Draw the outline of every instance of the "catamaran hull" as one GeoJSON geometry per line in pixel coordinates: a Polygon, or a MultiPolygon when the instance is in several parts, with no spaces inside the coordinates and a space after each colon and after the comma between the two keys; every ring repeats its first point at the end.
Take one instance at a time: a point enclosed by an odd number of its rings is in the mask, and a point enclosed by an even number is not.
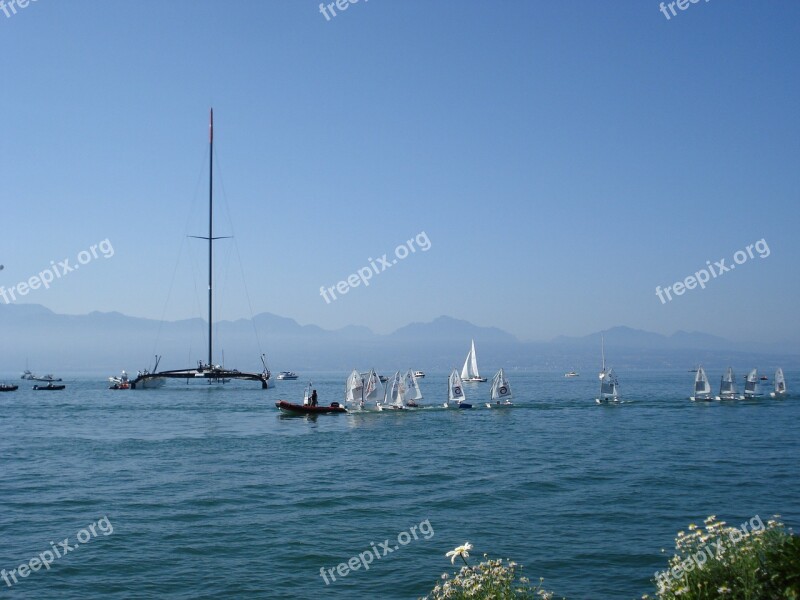
{"type": "Polygon", "coordinates": [[[468,383],[486,382],[489,380],[486,378],[473,378],[463,379],[462,377],[462,381],[468,383]]]}

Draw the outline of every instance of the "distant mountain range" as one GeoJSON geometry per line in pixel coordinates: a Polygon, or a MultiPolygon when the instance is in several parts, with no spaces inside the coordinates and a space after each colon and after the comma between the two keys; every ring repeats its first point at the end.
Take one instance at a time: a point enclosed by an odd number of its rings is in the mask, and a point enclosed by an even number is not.
{"type": "MultiPolygon", "coordinates": [[[[699,363],[721,368],[730,364],[741,369],[753,366],[772,369],[777,364],[789,369],[800,365],[796,345],[785,342],[768,347],[763,345],[744,346],[706,333],[680,331],[668,336],[621,326],[580,337],[560,336],[549,342],[522,342],[510,333],[494,327],[482,327],[444,315],[427,323],[411,323],[387,335],[376,334],[366,327],[350,326],[330,331],[314,325],[299,325],[295,320],[263,312],[251,320],[221,321],[215,324],[215,360],[226,365],[244,370],[259,368],[259,350],[265,352],[272,370],[335,370],[366,369],[374,366],[384,373],[399,369],[448,370],[462,365],[472,338],[476,341],[480,368],[490,375],[497,367],[554,370],[584,369],[597,370],[600,358],[600,335],[604,334],[607,361],[618,369],[689,368],[699,363]]],[[[113,374],[124,368],[131,372],[152,365],[156,353],[162,355],[161,369],[194,366],[206,353],[206,322],[200,318],[166,322],[127,316],[117,312],[62,315],[36,304],[0,304],[0,373],[11,374],[23,369],[27,361],[33,371],[113,374]]]]}

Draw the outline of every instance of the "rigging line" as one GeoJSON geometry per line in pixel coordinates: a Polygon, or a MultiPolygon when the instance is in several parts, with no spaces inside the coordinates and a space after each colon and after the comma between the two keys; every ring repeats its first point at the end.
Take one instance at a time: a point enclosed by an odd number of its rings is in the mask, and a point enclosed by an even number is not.
{"type": "Polygon", "coordinates": [[[221,165],[215,148],[214,150],[214,158],[217,165],[217,174],[220,186],[222,189],[222,197],[229,226],[231,233],[231,237],[238,261],[246,298],[250,315],[250,320],[254,333],[260,356],[264,354],[262,346],[254,318],[254,313],[245,275],[242,261],[233,225],[233,221],[230,214],[229,202],[227,201],[227,197],[221,165]]]}
{"type": "MultiPolygon", "coordinates": [[[[197,204],[198,192],[204,172],[204,166],[199,171],[191,204],[190,209],[187,214],[184,226],[184,234],[181,239],[178,255],[174,266],[173,271],[158,326],[156,338],[152,352],[155,356],[159,345],[167,309],[175,283],[176,276],[188,235],[191,217],[195,214],[195,207],[197,204]]],[[[203,165],[207,162],[208,152],[207,148],[203,151],[204,157],[203,165]]]]}

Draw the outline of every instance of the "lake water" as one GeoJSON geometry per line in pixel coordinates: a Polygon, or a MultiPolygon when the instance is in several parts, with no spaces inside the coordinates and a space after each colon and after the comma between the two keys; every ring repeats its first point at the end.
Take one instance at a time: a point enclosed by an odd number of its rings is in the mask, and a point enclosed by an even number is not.
{"type": "MultiPolygon", "coordinates": [[[[447,410],[440,408],[401,412],[283,418],[273,406],[277,398],[299,401],[309,376],[324,403],[341,399],[347,373],[313,373],[264,391],[251,384],[173,386],[159,390],[110,391],[102,380],[69,380],[63,392],[33,392],[31,382],[19,381],[20,391],[0,395],[0,569],[12,570],[65,540],[78,547],[9,587],[0,579],[1,595],[11,598],[416,598],[427,593],[450,564],[444,553],[469,540],[474,546],[473,556],[509,557],[526,566],[524,574],[568,598],[632,599],[653,590],[652,573],[665,567],[677,531],[713,513],[734,525],[752,517],[780,513],[790,527],[800,525],[800,399],[694,404],[687,400],[694,376],[686,371],[619,373],[624,405],[596,406],[597,373],[566,380],[560,373],[508,372],[515,395],[515,406],[508,409],[447,410]],[[336,566],[387,541],[392,552],[341,578],[336,566]],[[337,581],[324,582],[319,569],[333,569],[337,581]]],[[[431,373],[420,383],[427,403],[441,405],[446,393],[446,373],[431,373]]],[[[466,385],[468,399],[486,401],[490,383],[466,385]]],[[[787,372],[789,390],[798,389],[799,377],[787,372]]],[[[716,387],[721,373],[709,373],[716,387]]]]}

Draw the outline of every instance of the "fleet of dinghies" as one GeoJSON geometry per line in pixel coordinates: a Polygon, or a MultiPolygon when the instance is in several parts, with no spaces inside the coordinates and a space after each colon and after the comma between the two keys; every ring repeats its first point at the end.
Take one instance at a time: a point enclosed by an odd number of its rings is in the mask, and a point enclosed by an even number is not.
{"type": "MultiPolygon", "coordinates": [[[[737,387],[735,377],[732,367],[728,368],[721,378],[719,392],[716,396],[712,394],[709,380],[703,367],[699,366],[696,371],[694,389],[690,401],[703,401],[748,400],[763,397],[759,382],[767,377],[759,377],[758,370],[754,368],[747,374],[743,393],[739,395],[737,387]]],[[[775,390],[769,393],[772,398],[783,398],[787,396],[787,388],[782,368],[777,368],[773,382],[775,390]]]]}

